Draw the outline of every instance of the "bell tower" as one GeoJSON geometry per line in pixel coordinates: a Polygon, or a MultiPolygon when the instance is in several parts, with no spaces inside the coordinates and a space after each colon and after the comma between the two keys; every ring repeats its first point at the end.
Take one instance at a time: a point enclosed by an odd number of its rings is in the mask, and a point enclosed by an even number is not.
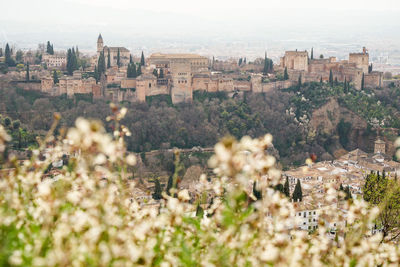
{"type": "Polygon", "coordinates": [[[100,52],[104,51],[103,50],[104,45],[102,36],[100,35],[102,34],[99,34],[97,42],[97,52],[99,56],[100,52]]]}

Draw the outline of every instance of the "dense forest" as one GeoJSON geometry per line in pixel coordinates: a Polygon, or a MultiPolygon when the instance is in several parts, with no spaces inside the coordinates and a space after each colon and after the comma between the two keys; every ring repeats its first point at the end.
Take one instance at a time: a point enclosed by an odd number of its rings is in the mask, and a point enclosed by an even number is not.
{"type": "MultiPolygon", "coordinates": [[[[371,91],[357,91],[343,84],[311,83],[283,90],[260,94],[245,93],[231,97],[221,92],[217,93],[195,92],[193,103],[172,105],[170,97],[166,95],[148,97],[146,103],[120,103],[128,108],[128,113],[123,121],[133,134],[127,141],[128,149],[135,152],[149,151],[164,148],[191,148],[195,146],[211,147],[222,137],[229,134],[239,138],[245,135],[256,137],[271,133],[274,137],[274,146],[279,152],[280,161],[285,165],[292,164],[302,164],[310,152],[317,155],[319,159],[331,159],[334,151],[340,148],[349,150],[355,148],[349,140],[352,126],[351,122],[341,120],[334,132],[328,133],[320,129],[313,132],[310,126],[313,111],[321,107],[334,97],[341,106],[353,112],[368,123],[364,134],[374,135],[373,126],[400,128],[400,91],[397,87],[371,91]]],[[[73,125],[76,118],[80,116],[105,121],[110,112],[109,103],[104,100],[95,100],[89,95],[76,95],[73,99],[65,96],[47,97],[33,91],[25,91],[4,83],[0,92],[0,107],[3,125],[6,118],[19,122],[25,131],[43,135],[51,126],[54,112],[60,112],[62,120],[57,130],[73,125]]]]}

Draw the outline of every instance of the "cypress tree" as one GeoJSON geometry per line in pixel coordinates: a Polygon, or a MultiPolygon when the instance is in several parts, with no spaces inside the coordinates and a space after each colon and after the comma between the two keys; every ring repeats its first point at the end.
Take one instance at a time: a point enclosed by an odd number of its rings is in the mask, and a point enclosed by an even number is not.
{"type": "Polygon", "coordinates": [[[324,83],[323,82],[322,75],[320,78],[320,84],[324,83]]]}
{"type": "Polygon", "coordinates": [[[238,65],[239,67],[242,63],[243,59],[241,58],[239,58],[238,65]]]}
{"type": "Polygon", "coordinates": [[[118,47],[117,56],[117,63],[118,69],[121,65],[120,62],[120,50],[118,47]]]}
{"type": "Polygon", "coordinates": [[[94,73],[94,77],[96,80],[96,84],[99,80],[99,75],[97,66],[95,64],[94,73]]]}
{"type": "Polygon", "coordinates": [[[144,66],[145,64],[145,60],[143,50],[141,54],[140,66],[144,66]]]}
{"type": "Polygon", "coordinates": [[[12,53],[8,43],[7,42],[5,49],[5,63],[6,65],[11,67],[15,65],[15,63],[11,56],[12,53]]]}
{"type": "Polygon", "coordinates": [[[140,76],[142,74],[141,69],[142,64],[141,66],[140,63],[137,69],[137,76],[140,76]]]}
{"type": "Polygon", "coordinates": [[[347,83],[347,77],[345,77],[344,84],[344,93],[347,93],[348,92],[347,83]]]}
{"type": "Polygon", "coordinates": [[[364,72],[362,75],[361,86],[361,90],[364,90],[364,72]]]}
{"type": "Polygon", "coordinates": [[[329,82],[332,87],[333,85],[333,73],[331,69],[330,71],[329,78],[329,82]]]}
{"type": "Polygon", "coordinates": [[[136,65],[134,62],[132,65],[132,77],[135,78],[138,76],[137,73],[136,65]]]}
{"type": "Polygon", "coordinates": [[[0,57],[4,56],[3,55],[3,50],[0,46],[0,57]]]}
{"type": "Polygon", "coordinates": [[[247,62],[246,56],[243,61],[244,64],[248,63],[247,62]]]}
{"type": "Polygon", "coordinates": [[[273,62],[271,58],[269,61],[270,64],[269,69],[270,72],[273,72],[273,62]]]}
{"type": "Polygon", "coordinates": [[[158,79],[158,73],[157,69],[154,69],[153,71],[153,75],[157,77],[158,79]]]}
{"type": "Polygon", "coordinates": [[[302,78],[300,73],[298,80],[298,88],[300,89],[302,85],[302,78]]]}
{"type": "Polygon", "coordinates": [[[68,75],[72,75],[73,71],[72,53],[71,49],[68,49],[67,52],[67,64],[66,68],[67,68],[68,75]]]}
{"type": "Polygon", "coordinates": [[[338,85],[338,80],[336,76],[335,79],[335,85],[338,85]]]}
{"type": "Polygon", "coordinates": [[[162,190],[161,185],[158,179],[156,179],[155,182],[155,187],[153,195],[152,194],[153,199],[160,200],[158,199],[162,199],[162,190]]]}
{"type": "Polygon", "coordinates": [[[314,58],[313,53],[313,47],[311,50],[311,59],[313,59],[314,58]]]}
{"type": "MultiPolygon", "coordinates": [[[[53,70],[53,80],[54,84],[57,84],[59,81],[58,76],[56,70],[53,70]]],[[[95,66],[95,70],[96,72],[96,68],[95,66]]]]}
{"type": "Polygon", "coordinates": [[[111,67],[111,62],[110,53],[110,49],[108,48],[107,63],[107,69],[111,67]]]}
{"type": "Polygon", "coordinates": [[[165,190],[168,196],[169,195],[170,197],[171,193],[170,190],[173,186],[173,176],[171,176],[173,175],[169,176],[166,188],[166,190],[165,190]]]}
{"type": "Polygon", "coordinates": [[[132,64],[133,63],[133,59],[131,54],[130,53],[130,58],[129,63],[132,64]]]}
{"type": "Polygon", "coordinates": [[[164,74],[163,69],[160,69],[159,78],[164,78],[164,74]]]}
{"type": "Polygon", "coordinates": [[[339,190],[342,191],[344,191],[344,189],[342,184],[341,182],[339,190]]]}
{"type": "Polygon", "coordinates": [[[99,80],[101,76],[104,72],[105,73],[106,68],[105,63],[105,61],[104,52],[102,52],[101,51],[100,56],[98,60],[98,68],[99,80]]]}
{"type": "Polygon", "coordinates": [[[286,177],[286,180],[284,184],[283,192],[286,197],[290,197],[290,190],[288,177],[286,177]]]}
{"type": "Polygon", "coordinates": [[[293,193],[292,198],[295,202],[300,201],[302,201],[302,192],[300,180],[298,179],[293,193]]]}
{"type": "Polygon", "coordinates": [[[29,81],[30,80],[29,67],[29,63],[27,63],[26,74],[26,81],[29,81]]]}
{"type": "Polygon", "coordinates": [[[288,80],[289,79],[288,70],[287,72],[287,67],[285,67],[284,74],[284,80],[288,80]]]}

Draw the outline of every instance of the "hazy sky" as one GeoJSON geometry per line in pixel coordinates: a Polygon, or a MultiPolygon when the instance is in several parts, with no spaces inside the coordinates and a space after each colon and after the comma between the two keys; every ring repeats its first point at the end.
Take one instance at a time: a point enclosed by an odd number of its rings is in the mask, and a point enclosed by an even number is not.
{"type": "Polygon", "coordinates": [[[184,0],[22,0],[14,0],[1,4],[0,27],[0,46],[6,42],[17,43],[25,48],[47,39],[55,42],[57,47],[79,44],[84,49],[95,49],[94,40],[100,31],[108,44],[120,44],[135,49],[146,49],[150,47],[163,47],[166,43],[181,46],[186,43],[207,44],[229,42],[259,42],[261,46],[267,46],[273,42],[295,40],[298,48],[297,41],[308,42],[304,47],[310,47],[309,43],[315,43],[322,40],[332,42],[366,42],[370,40],[388,45],[386,38],[400,39],[398,32],[400,25],[400,0],[250,0],[184,0]]]}

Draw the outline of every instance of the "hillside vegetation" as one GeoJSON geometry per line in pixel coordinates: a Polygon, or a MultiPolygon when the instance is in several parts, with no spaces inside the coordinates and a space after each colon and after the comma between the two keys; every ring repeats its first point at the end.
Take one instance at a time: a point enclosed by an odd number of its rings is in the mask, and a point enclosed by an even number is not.
{"type": "MultiPolygon", "coordinates": [[[[238,138],[246,135],[257,137],[269,132],[275,136],[274,145],[279,152],[280,159],[283,165],[294,164],[302,164],[309,153],[315,153],[319,159],[331,159],[335,151],[343,148],[350,150],[358,147],[371,152],[371,142],[376,134],[374,129],[379,126],[383,128],[400,128],[399,104],[400,100],[400,90],[396,88],[372,91],[357,91],[351,88],[345,89],[343,84],[310,83],[283,90],[261,94],[245,93],[232,99],[224,92],[217,93],[195,92],[193,104],[172,105],[167,96],[150,97],[146,103],[121,103],[130,110],[123,122],[132,132],[132,136],[126,139],[128,150],[136,152],[149,151],[164,148],[191,148],[195,146],[210,147],[220,138],[228,134],[238,138]],[[330,121],[330,127],[318,123],[325,117],[325,122],[330,121]],[[332,100],[338,105],[328,110],[332,100]],[[313,114],[320,114],[320,119],[313,118],[313,114]],[[324,113],[318,112],[325,109],[324,113]]],[[[77,95],[71,100],[65,96],[55,97],[46,97],[36,92],[20,90],[7,85],[0,92],[0,101],[3,117],[8,116],[15,120],[20,120],[26,130],[42,134],[49,129],[54,111],[61,114],[60,125],[56,130],[72,126],[76,118],[80,116],[97,119],[104,122],[109,114],[108,103],[102,100],[94,100],[91,95],[77,95]]],[[[108,132],[113,127],[107,127],[108,132]]]]}

